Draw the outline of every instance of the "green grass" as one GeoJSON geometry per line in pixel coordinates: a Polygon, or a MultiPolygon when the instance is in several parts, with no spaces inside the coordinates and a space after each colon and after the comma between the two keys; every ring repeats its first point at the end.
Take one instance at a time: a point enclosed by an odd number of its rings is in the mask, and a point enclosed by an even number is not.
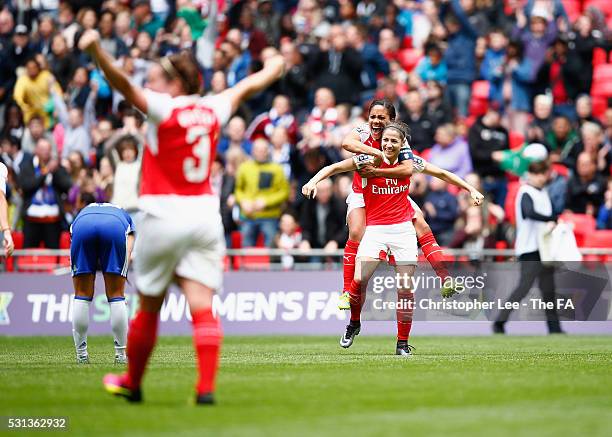
{"type": "Polygon", "coordinates": [[[415,357],[408,360],[389,354],[395,350],[393,338],[359,337],[350,350],[340,350],[335,337],[226,337],[218,385],[216,406],[200,408],[188,404],[195,377],[195,368],[190,338],[162,338],[153,358],[144,386],[145,404],[132,405],[103,393],[100,380],[106,372],[114,370],[110,339],[103,337],[90,338],[91,366],[78,366],[73,363],[73,350],[69,338],[0,338],[0,415],[69,415],[71,434],[84,436],[225,435],[241,436],[340,435],[361,436],[474,435],[513,436],[609,435],[612,428],[612,339],[608,337],[415,337],[412,342],[417,348],[415,357]]]}

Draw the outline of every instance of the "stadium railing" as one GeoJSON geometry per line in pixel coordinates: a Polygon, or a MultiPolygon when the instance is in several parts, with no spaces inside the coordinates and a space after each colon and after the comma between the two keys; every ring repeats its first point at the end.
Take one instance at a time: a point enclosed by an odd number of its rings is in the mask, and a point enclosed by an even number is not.
{"type": "MultiPolygon", "coordinates": [[[[299,249],[243,248],[239,249],[227,249],[224,261],[224,270],[304,270],[337,269],[341,267],[343,250],[330,251],[322,249],[303,250],[299,249]],[[292,257],[288,265],[286,257],[292,257]]],[[[66,274],[70,272],[69,259],[70,251],[66,249],[20,249],[15,251],[12,257],[7,260],[2,258],[0,262],[0,271],[23,272],[43,272],[57,274],[66,274]]],[[[448,261],[504,261],[514,259],[514,249],[482,249],[478,250],[462,249],[443,249],[448,261]]],[[[612,262],[612,248],[580,248],[581,253],[585,256],[585,260],[593,261],[612,262]]]]}

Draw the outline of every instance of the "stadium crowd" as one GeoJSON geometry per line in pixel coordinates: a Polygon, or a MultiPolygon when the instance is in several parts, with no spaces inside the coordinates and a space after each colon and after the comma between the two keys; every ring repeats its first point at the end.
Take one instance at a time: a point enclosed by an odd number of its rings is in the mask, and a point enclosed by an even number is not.
{"type": "Polygon", "coordinates": [[[462,177],[488,194],[483,208],[470,207],[467,194],[454,191],[441,181],[414,174],[411,191],[441,245],[452,247],[495,247],[498,241],[512,242],[513,194],[530,161],[546,159],[553,164],[548,188],[556,214],[566,211],[594,216],[600,229],[612,229],[612,106],[612,65],[608,61],[612,45],[612,2],[591,0],[298,0],[212,0],[73,0],[16,0],[2,2],[0,13],[0,159],[8,166],[13,228],[23,229],[25,247],[59,248],[60,237],[86,198],[115,203],[137,218],[140,163],[146,141],[146,119],[111,89],[88,55],[78,50],[77,42],[85,29],[98,28],[102,45],[137,84],[144,85],[150,61],[183,50],[192,50],[200,64],[207,94],[215,95],[261,67],[260,54],[267,45],[279,48],[288,68],[282,80],[241,107],[224,129],[211,170],[215,191],[219,193],[228,247],[341,248],[347,240],[345,200],[352,180],[346,175],[321,184],[316,201],[304,201],[299,190],[322,166],[350,156],[342,147],[342,138],[365,119],[368,102],[376,97],[390,99],[411,131],[411,147],[427,160],[462,177]]]}

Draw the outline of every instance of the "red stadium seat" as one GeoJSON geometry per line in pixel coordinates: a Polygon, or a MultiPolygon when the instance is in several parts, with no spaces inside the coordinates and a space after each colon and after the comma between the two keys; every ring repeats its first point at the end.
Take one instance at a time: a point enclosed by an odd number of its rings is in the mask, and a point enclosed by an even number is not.
{"type": "Polygon", "coordinates": [[[564,165],[559,163],[553,163],[552,166],[553,171],[567,179],[569,176],[569,172],[568,168],[564,165]]]}
{"type": "Polygon", "coordinates": [[[596,96],[592,96],[592,110],[593,116],[600,119],[608,108],[608,100],[606,97],[596,96]]]}
{"type": "Polygon", "coordinates": [[[607,53],[605,49],[599,48],[595,48],[593,51],[593,66],[595,66],[608,63],[607,62],[607,53]]]}
{"type": "Polygon", "coordinates": [[[511,131],[509,134],[509,143],[510,149],[515,150],[521,148],[525,142],[525,138],[523,134],[521,132],[511,131]]]}
{"type": "Polygon", "coordinates": [[[247,255],[243,256],[234,256],[233,268],[236,270],[244,269],[247,270],[269,270],[270,266],[270,257],[267,255],[247,255]]]}
{"type": "Polygon", "coordinates": [[[407,48],[409,49],[404,49],[399,52],[398,56],[398,60],[403,69],[407,71],[407,72],[411,72],[416,66],[423,56],[421,51],[417,49],[407,48]]]}
{"type": "MultiPolygon", "coordinates": [[[[18,231],[14,231],[11,233],[13,238],[14,246],[15,250],[23,249],[24,240],[24,236],[22,232],[18,231]]],[[[6,268],[8,272],[13,272],[15,269],[15,259],[17,259],[13,256],[6,259],[6,268]]]]}
{"type": "Polygon", "coordinates": [[[581,12],[581,0],[562,0],[562,3],[566,12],[569,16],[570,22],[574,23],[579,16],[580,16],[581,12]]]}
{"type": "MultiPolygon", "coordinates": [[[[42,272],[51,273],[58,265],[58,256],[41,255],[33,254],[35,255],[19,257],[15,262],[16,270],[22,272],[42,272]]],[[[39,250],[46,250],[44,249],[28,249],[35,252],[39,250]]]]}
{"type": "Polygon", "coordinates": [[[231,242],[231,248],[236,249],[237,249],[241,248],[242,244],[242,237],[240,231],[233,231],[230,236],[231,242]]]}
{"type": "Polygon", "coordinates": [[[597,8],[607,17],[612,16],[612,2],[609,0],[585,0],[583,6],[585,10],[589,7],[593,6],[597,8]]]}
{"type": "Polygon", "coordinates": [[[605,98],[612,97],[612,64],[603,64],[595,66],[593,76],[593,81],[591,90],[591,94],[594,96],[604,97],[605,98]]]}
{"type": "Polygon", "coordinates": [[[582,214],[564,213],[559,216],[559,220],[573,225],[574,231],[574,237],[576,237],[576,243],[579,247],[583,247],[585,243],[587,235],[593,233],[597,224],[594,217],[588,214],[582,214]]]}
{"type": "Polygon", "coordinates": [[[507,188],[508,189],[504,207],[506,218],[511,224],[515,224],[516,219],[515,206],[516,197],[521,184],[520,181],[513,181],[508,183],[507,188]]]}
{"type": "MultiPolygon", "coordinates": [[[[70,249],[71,241],[71,237],[69,232],[65,231],[61,233],[60,238],[60,249],[70,249]]],[[[62,267],[66,267],[70,266],[70,256],[60,256],[59,259],[59,263],[62,267]]]]}
{"type": "MultiPolygon", "coordinates": [[[[583,247],[594,248],[602,248],[607,249],[612,248],[612,230],[597,230],[586,234],[583,247]]],[[[599,257],[599,261],[604,262],[608,262],[612,261],[612,256],[608,255],[603,255],[599,257]]]]}

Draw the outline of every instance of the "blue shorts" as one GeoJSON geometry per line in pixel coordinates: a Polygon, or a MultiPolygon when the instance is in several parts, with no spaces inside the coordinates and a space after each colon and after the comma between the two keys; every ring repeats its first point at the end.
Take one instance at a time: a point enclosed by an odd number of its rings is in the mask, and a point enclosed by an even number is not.
{"type": "Polygon", "coordinates": [[[91,214],[80,217],[72,224],[71,263],[72,276],[95,273],[97,271],[120,275],[127,278],[128,263],[127,244],[128,236],[124,225],[115,216],[100,214],[91,214]]]}

